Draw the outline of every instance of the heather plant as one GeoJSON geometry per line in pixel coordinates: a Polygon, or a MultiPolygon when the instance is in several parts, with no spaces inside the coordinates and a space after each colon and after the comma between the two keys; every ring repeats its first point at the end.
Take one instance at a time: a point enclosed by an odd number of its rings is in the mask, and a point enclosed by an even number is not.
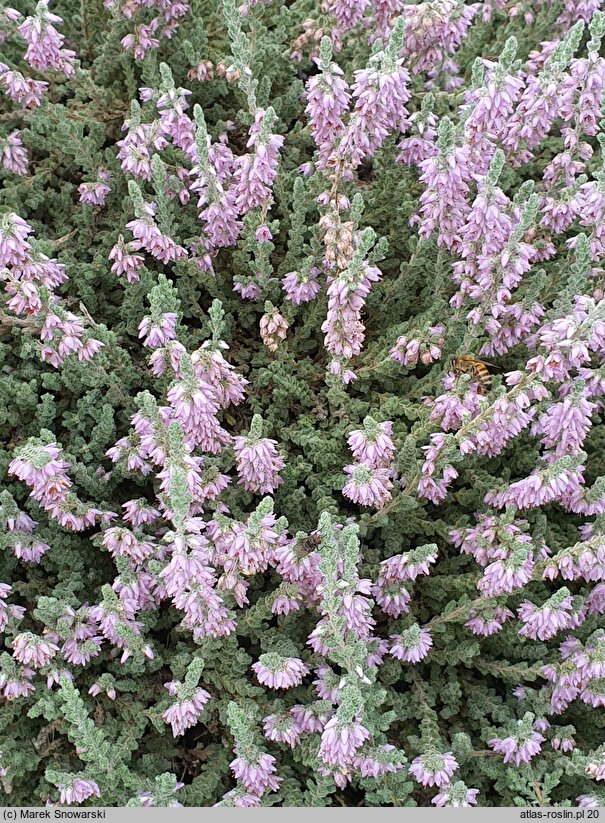
{"type": "Polygon", "coordinates": [[[20,1],[16,9],[0,0],[0,782],[7,804],[109,806],[605,806],[605,276],[605,9],[599,0],[426,0],[293,0],[103,0],[20,1]]]}

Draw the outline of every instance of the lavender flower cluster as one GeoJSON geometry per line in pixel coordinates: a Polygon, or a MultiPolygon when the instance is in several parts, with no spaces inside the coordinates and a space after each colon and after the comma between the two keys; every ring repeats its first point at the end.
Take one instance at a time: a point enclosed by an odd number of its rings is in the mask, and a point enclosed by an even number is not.
{"type": "Polygon", "coordinates": [[[0,786],[10,805],[161,806],[605,806],[605,272],[605,3],[540,0],[325,0],[316,4],[273,0],[104,0],[102,14],[94,0],[23,0],[18,9],[0,1],[0,786]]]}

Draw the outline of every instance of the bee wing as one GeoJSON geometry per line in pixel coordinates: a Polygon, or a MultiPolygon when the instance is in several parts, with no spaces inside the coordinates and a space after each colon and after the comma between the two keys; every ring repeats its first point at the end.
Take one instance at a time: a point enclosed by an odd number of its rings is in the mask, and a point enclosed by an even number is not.
{"type": "Polygon", "coordinates": [[[495,364],[489,361],[483,360],[479,361],[484,364],[486,366],[488,366],[493,369],[498,371],[502,371],[502,367],[495,364]]]}

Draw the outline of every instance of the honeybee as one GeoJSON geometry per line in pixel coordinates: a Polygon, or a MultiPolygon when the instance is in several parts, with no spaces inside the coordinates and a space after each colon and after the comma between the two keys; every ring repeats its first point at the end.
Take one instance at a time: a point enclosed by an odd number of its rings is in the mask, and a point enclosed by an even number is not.
{"type": "Polygon", "coordinates": [[[299,560],[305,557],[317,549],[321,542],[321,537],[317,531],[315,531],[306,535],[302,532],[298,532],[295,536],[295,540],[293,547],[296,555],[299,560]]]}
{"type": "Polygon", "coordinates": [[[321,537],[318,532],[311,532],[308,536],[300,541],[299,545],[300,549],[307,552],[311,552],[319,546],[321,542],[321,537]]]}
{"type": "Polygon", "coordinates": [[[461,355],[452,358],[451,367],[457,378],[464,374],[468,374],[478,385],[478,393],[484,395],[490,390],[492,383],[492,377],[488,370],[487,366],[493,364],[487,364],[471,355],[461,355]]]}

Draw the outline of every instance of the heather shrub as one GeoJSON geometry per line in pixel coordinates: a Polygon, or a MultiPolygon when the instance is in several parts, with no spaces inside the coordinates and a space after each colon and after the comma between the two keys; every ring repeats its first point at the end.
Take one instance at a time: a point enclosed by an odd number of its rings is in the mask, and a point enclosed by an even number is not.
{"type": "Polygon", "coordinates": [[[464,806],[605,805],[605,438],[602,418],[605,389],[605,136],[602,118],[605,18],[599,0],[402,1],[398,0],[244,0],[82,0],[0,7],[0,781],[9,805],[464,806]]]}

